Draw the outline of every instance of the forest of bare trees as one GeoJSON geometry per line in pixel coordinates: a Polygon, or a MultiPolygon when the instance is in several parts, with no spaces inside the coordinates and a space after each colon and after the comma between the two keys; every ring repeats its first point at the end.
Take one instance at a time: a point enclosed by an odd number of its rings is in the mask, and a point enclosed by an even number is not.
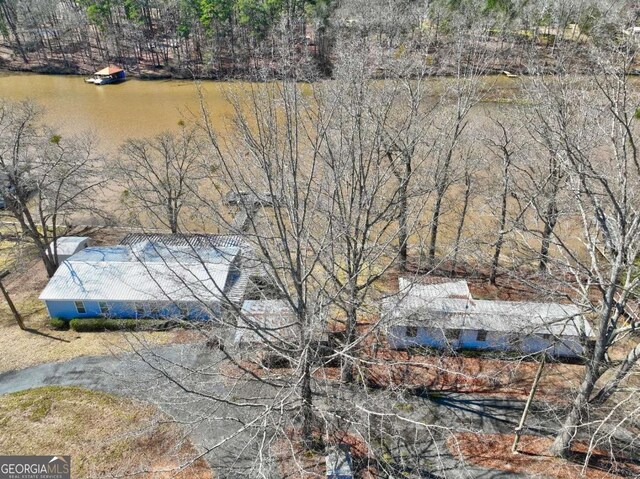
{"type": "MultiPolygon", "coordinates": [[[[491,71],[512,70],[518,72],[563,71],[567,49],[571,50],[574,62],[571,71],[589,71],[590,59],[585,44],[592,41],[605,42],[621,37],[623,29],[632,28],[637,14],[633,3],[613,1],[609,2],[487,0],[370,2],[327,0],[75,0],[67,1],[5,0],[0,4],[0,66],[14,69],[49,72],[88,73],[108,62],[117,63],[133,74],[151,78],[160,76],[218,78],[267,76],[276,77],[280,74],[278,64],[281,35],[285,33],[292,38],[291,54],[299,58],[307,58],[319,75],[330,75],[340,50],[341,39],[354,33],[367,38],[367,48],[389,58],[412,57],[415,62],[428,64],[437,74],[455,74],[457,58],[448,55],[451,45],[462,38],[454,33],[460,29],[467,32],[465,43],[481,42],[493,58],[486,66],[491,71]],[[623,21],[622,26],[608,20],[613,14],[623,21]]],[[[410,74],[419,74],[422,65],[414,65],[410,74]]],[[[462,60],[466,62],[473,53],[467,48],[462,60]]],[[[375,73],[380,76],[386,73],[387,66],[375,73]]]]}

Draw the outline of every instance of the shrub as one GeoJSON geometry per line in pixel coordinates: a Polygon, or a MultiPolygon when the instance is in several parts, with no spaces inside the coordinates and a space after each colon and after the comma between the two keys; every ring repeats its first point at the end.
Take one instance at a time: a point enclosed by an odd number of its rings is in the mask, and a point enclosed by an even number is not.
{"type": "Polygon", "coordinates": [[[147,330],[153,330],[166,329],[166,321],[160,320],[114,319],[116,318],[77,318],[70,321],[71,328],[78,332],[122,331],[147,330]]]}
{"type": "Polygon", "coordinates": [[[69,322],[66,320],[60,318],[54,317],[49,320],[49,325],[52,329],[57,330],[68,330],[69,328],[69,322]]]}
{"type": "Polygon", "coordinates": [[[102,331],[106,329],[105,324],[106,319],[100,318],[88,318],[86,319],[72,319],[69,324],[72,329],[79,332],[89,332],[102,331]]]}

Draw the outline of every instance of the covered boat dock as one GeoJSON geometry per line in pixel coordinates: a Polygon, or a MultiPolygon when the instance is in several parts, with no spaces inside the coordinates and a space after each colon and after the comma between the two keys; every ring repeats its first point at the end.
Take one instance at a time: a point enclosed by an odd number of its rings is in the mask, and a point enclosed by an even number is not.
{"type": "Polygon", "coordinates": [[[108,66],[94,73],[95,74],[91,77],[84,80],[88,83],[92,83],[98,85],[120,82],[125,80],[126,75],[125,71],[121,68],[114,66],[108,66]]]}

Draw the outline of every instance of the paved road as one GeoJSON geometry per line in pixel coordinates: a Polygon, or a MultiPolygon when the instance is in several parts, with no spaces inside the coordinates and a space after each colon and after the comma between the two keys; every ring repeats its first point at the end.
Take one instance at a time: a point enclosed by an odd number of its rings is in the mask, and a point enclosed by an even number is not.
{"type": "MultiPolygon", "coordinates": [[[[202,451],[207,451],[236,431],[242,423],[256,417],[259,412],[255,407],[241,407],[225,402],[237,403],[242,398],[253,397],[255,402],[268,401],[270,393],[266,388],[243,390],[242,385],[228,386],[220,375],[218,365],[222,358],[221,353],[198,345],[173,345],[150,349],[140,354],[126,354],[119,356],[82,357],[67,362],[47,364],[0,375],[0,395],[46,385],[73,385],[131,397],[153,403],[187,428],[193,443],[202,451]],[[177,378],[180,386],[169,378],[177,378]]],[[[512,432],[519,419],[523,405],[522,401],[491,399],[460,394],[448,394],[430,398],[417,398],[412,400],[420,420],[458,430],[482,430],[488,433],[512,432]]],[[[256,450],[251,448],[253,432],[247,430],[206,456],[220,477],[277,477],[271,464],[256,469],[256,450]]],[[[462,469],[454,459],[443,454],[444,438],[440,438],[427,445],[422,453],[426,457],[430,456],[431,470],[439,470],[433,477],[460,478],[517,478],[515,474],[471,468],[462,469]]],[[[535,413],[530,422],[541,432],[554,426],[535,413]]]]}

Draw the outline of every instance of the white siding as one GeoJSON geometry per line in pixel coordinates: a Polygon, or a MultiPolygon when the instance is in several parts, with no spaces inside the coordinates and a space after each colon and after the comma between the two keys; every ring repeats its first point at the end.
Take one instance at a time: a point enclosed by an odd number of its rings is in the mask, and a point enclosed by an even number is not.
{"type": "Polygon", "coordinates": [[[487,332],[486,341],[477,341],[478,330],[462,330],[458,340],[447,341],[444,330],[437,328],[428,328],[417,326],[417,333],[415,337],[406,336],[407,326],[395,325],[389,329],[388,341],[392,349],[404,349],[419,346],[432,347],[444,349],[454,348],[514,351],[530,354],[536,353],[546,349],[555,356],[572,357],[578,357],[582,355],[583,349],[577,337],[567,337],[546,339],[539,335],[517,336],[519,335],[492,331],[487,332]]]}

